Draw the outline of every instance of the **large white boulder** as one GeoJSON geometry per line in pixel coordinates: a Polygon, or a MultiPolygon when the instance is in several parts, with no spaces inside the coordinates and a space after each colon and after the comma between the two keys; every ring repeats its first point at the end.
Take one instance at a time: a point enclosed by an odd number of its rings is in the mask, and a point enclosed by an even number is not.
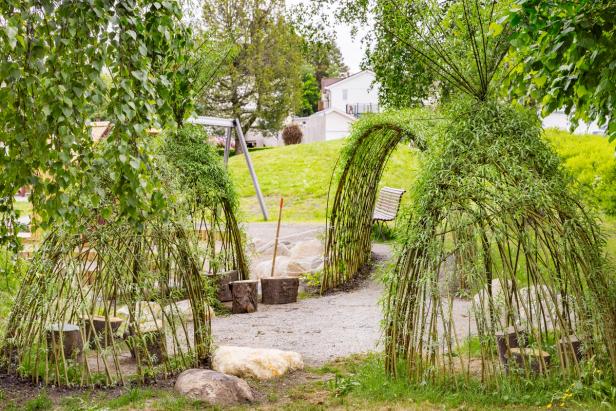
{"type": "MultiPolygon", "coordinates": [[[[506,297],[509,293],[504,290],[505,287],[510,290],[512,286],[511,280],[505,280],[495,279],[492,284],[491,292],[494,316],[496,320],[502,322],[502,326],[505,326],[504,322],[507,304],[506,297]]],[[[489,322],[490,304],[490,295],[487,284],[481,291],[474,295],[470,309],[470,315],[474,318],[481,318],[481,313],[483,313],[485,320],[489,322]]]]}
{"type": "MultiPolygon", "coordinates": [[[[290,252],[289,248],[286,244],[279,242],[276,252],[277,258],[281,256],[290,256],[290,252]]],[[[274,251],[274,246],[273,242],[269,244],[264,248],[258,249],[257,248],[256,252],[261,255],[266,256],[272,256],[274,251]]]]}
{"type": "MultiPolygon", "coordinates": [[[[253,271],[257,278],[271,277],[272,265],[272,261],[271,257],[269,257],[257,264],[253,271]]],[[[286,276],[288,272],[288,268],[290,261],[289,257],[283,256],[278,256],[276,259],[276,263],[274,273],[274,277],[286,276]]]]}
{"type": "MultiPolygon", "coordinates": [[[[322,266],[319,262],[315,262],[314,259],[300,260],[295,260],[289,257],[283,256],[278,256],[276,259],[276,266],[274,272],[274,277],[279,277],[286,276],[297,277],[316,270],[312,267],[318,267],[322,266]]],[[[271,277],[272,260],[269,258],[259,263],[258,262],[253,271],[255,273],[257,278],[271,277]]]]}
{"type": "MultiPolygon", "coordinates": [[[[135,310],[135,316],[138,323],[144,323],[151,322],[162,319],[162,308],[158,303],[150,301],[140,301],[136,303],[135,310]]],[[[128,306],[121,306],[117,311],[116,316],[121,318],[126,321],[130,320],[129,319],[129,310],[128,306]]]]}
{"type": "Polygon", "coordinates": [[[306,259],[311,260],[315,257],[321,258],[324,253],[324,248],[320,240],[315,239],[303,241],[297,243],[293,246],[291,250],[290,255],[294,260],[304,260],[306,259]]]}
{"type": "Polygon", "coordinates": [[[217,371],[227,374],[235,375],[242,378],[249,377],[265,380],[281,376],[288,372],[303,368],[304,364],[301,355],[296,352],[273,349],[255,348],[231,346],[221,346],[214,353],[212,363],[212,368],[217,371]]]}
{"type": "MultiPolygon", "coordinates": [[[[191,304],[190,300],[186,299],[169,304],[164,307],[165,319],[170,318],[178,317],[185,321],[189,322],[193,322],[193,313],[191,304]]],[[[215,313],[212,307],[208,307],[210,318],[214,318],[215,313]]]]}
{"type": "Polygon", "coordinates": [[[237,377],[210,370],[200,369],[190,369],[181,373],[178,377],[175,384],[175,390],[180,393],[192,399],[204,401],[212,405],[227,406],[242,403],[248,403],[254,401],[254,395],[252,390],[245,381],[237,377]]]}

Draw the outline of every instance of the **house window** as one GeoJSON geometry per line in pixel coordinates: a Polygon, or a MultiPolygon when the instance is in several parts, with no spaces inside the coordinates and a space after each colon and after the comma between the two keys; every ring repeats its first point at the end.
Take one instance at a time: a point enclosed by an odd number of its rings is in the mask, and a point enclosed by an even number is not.
{"type": "Polygon", "coordinates": [[[348,96],[348,91],[347,89],[343,89],[342,92],[342,96],[343,100],[347,100],[348,96]]]}

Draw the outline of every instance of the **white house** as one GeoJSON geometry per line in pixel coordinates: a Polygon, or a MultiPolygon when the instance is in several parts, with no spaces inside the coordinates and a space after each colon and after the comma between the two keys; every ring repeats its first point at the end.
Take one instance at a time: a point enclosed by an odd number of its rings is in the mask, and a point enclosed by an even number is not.
{"type": "Polygon", "coordinates": [[[293,117],[292,122],[298,124],[302,129],[304,143],[317,141],[338,139],[346,137],[350,131],[351,124],[362,114],[379,111],[378,98],[379,85],[375,83],[375,75],[373,71],[365,70],[345,78],[323,78],[321,85],[321,100],[319,104],[319,111],[307,117],[293,117]]]}
{"type": "Polygon", "coordinates": [[[368,112],[379,112],[378,100],[379,86],[375,81],[376,78],[375,73],[369,70],[365,70],[344,78],[326,78],[322,80],[321,100],[320,109],[326,109],[333,108],[357,117],[362,114],[368,112]]]}

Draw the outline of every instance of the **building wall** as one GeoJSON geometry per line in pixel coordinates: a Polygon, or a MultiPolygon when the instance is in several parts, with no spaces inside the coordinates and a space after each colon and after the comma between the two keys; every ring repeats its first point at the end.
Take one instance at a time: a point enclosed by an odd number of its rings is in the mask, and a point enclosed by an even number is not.
{"type": "Polygon", "coordinates": [[[299,124],[303,134],[302,143],[309,143],[318,141],[339,139],[348,136],[351,125],[354,121],[354,119],[334,111],[322,111],[314,114],[308,117],[299,117],[293,118],[293,123],[299,124]]]}
{"type": "Polygon", "coordinates": [[[348,136],[350,132],[350,128],[353,121],[347,117],[335,112],[329,112],[326,118],[325,133],[325,140],[333,140],[343,138],[348,136]]]}
{"type": "Polygon", "coordinates": [[[302,143],[308,143],[318,141],[323,141],[325,138],[325,116],[322,114],[315,114],[308,117],[297,117],[293,119],[293,122],[299,125],[302,130],[303,135],[302,139],[302,143]]]}
{"type": "Polygon", "coordinates": [[[372,72],[367,71],[359,74],[352,78],[331,85],[329,89],[330,97],[330,108],[335,108],[345,113],[347,104],[372,104],[378,107],[378,84],[373,84],[375,77],[372,72]]]}

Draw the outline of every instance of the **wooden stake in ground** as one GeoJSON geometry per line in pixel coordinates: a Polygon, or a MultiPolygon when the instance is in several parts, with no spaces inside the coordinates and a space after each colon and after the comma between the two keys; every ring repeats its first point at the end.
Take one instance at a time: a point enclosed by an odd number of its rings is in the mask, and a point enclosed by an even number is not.
{"type": "Polygon", "coordinates": [[[283,199],[281,196],[280,201],[279,212],[277,226],[275,241],[274,245],[273,258],[272,264],[271,277],[275,276],[274,275],[275,269],[275,264],[277,251],[279,236],[281,220],[283,205],[283,199]]]}

